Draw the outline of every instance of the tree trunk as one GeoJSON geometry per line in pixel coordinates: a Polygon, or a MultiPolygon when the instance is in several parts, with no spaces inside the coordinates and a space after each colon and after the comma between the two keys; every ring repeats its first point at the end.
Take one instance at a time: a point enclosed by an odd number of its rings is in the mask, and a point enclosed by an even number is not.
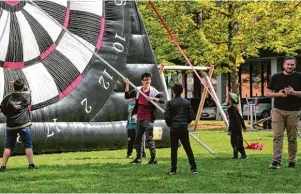
{"type": "Polygon", "coordinates": [[[235,69],[231,71],[231,87],[232,93],[240,94],[239,93],[239,84],[238,71],[235,69]]]}
{"type": "Polygon", "coordinates": [[[241,115],[242,115],[241,102],[241,100],[239,88],[239,80],[237,68],[236,68],[232,70],[231,75],[231,85],[232,93],[234,93],[238,95],[239,95],[239,102],[237,106],[238,109],[241,115]]]}
{"type": "Polygon", "coordinates": [[[237,22],[231,18],[233,18],[233,9],[235,9],[233,4],[234,2],[229,1],[228,4],[228,16],[229,20],[228,25],[228,41],[227,45],[228,47],[230,67],[232,67],[231,70],[231,92],[236,94],[239,95],[238,109],[241,115],[242,115],[241,104],[239,89],[239,83],[238,70],[239,64],[237,64],[236,59],[237,59],[234,53],[234,49],[233,42],[232,42],[234,37],[237,32],[237,28],[235,28],[235,25],[237,25],[237,22]]]}

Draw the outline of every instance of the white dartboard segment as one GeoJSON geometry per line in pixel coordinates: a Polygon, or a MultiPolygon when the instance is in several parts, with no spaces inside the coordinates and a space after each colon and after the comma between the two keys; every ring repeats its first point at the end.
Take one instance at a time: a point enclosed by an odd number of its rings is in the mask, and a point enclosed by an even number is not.
{"type": "MultiPolygon", "coordinates": [[[[70,60],[80,73],[82,73],[88,63],[93,55],[94,54],[67,33],[65,33],[59,44],[56,49],[58,51],[61,53],[70,60]]],[[[75,35],[77,38],[92,50],[96,49],[95,48],[94,46],[83,39],[75,35]]]]}
{"type": "Polygon", "coordinates": [[[68,1],[66,0],[48,0],[48,1],[61,5],[65,7],[67,7],[68,1]]]}
{"type": "Polygon", "coordinates": [[[32,105],[34,105],[48,100],[58,95],[59,93],[58,89],[55,82],[54,82],[53,78],[49,73],[42,63],[37,63],[39,64],[22,69],[23,72],[27,80],[32,93],[32,105]]]}
{"type": "Polygon", "coordinates": [[[24,61],[27,61],[35,58],[40,55],[40,53],[38,45],[36,39],[28,22],[22,12],[16,12],[16,14],[18,21],[19,24],[22,41],[23,49],[23,57],[24,61]]]}
{"type": "Polygon", "coordinates": [[[28,3],[27,3],[24,8],[31,16],[35,18],[42,27],[46,30],[48,34],[51,38],[53,42],[55,42],[60,34],[62,30],[63,29],[50,18],[43,13],[37,8],[28,3]]]}
{"type": "Polygon", "coordinates": [[[70,3],[70,9],[72,10],[76,10],[85,12],[92,13],[99,16],[103,16],[103,1],[101,0],[71,0],[70,3]]]}
{"type": "Polygon", "coordinates": [[[0,68],[0,102],[2,102],[4,95],[4,84],[6,84],[8,83],[5,83],[4,78],[4,73],[3,68],[0,68]]]}
{"type": "Polygon", "coordinates": [[[10,25],[10,13],[5,10],[2,10],[3,12],[1,16],[0,23],[0,33],[1,37],[0,42],[0,59],[1,61],[5,61],[7,53],[9,41],[10,25]]]}

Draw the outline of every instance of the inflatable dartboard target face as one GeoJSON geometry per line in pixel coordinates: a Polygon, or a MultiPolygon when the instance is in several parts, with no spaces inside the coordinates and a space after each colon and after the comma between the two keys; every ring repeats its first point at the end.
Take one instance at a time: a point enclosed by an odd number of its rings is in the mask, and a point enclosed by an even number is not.
{"type": "MultiPolygon", "coordinates": [[[[0,3],[1,10],[0,31],[1,38],[0,45],[0,89],[0,98],[12,92],[12,88],[8,83],[19,77],[23,78],[32,92],[32,111],[42,109],[45,107],[51,108],[56,104],[55,111],[50,117],[57,118],[64,114],[64,121],[76,121],[78,117],[83,121],[88,121],[96,114],[106,101],[111,93],[118,78],[106,65],[96,61],[95,58],[90,50],[101,53],[101,49],[105,32],[105,6],[105,2],[101,0],[83,1],[54,0],[50,1],[11,1],[7,0],[0,3]],[[88,49],[80,43],[68,33],[63,30],[62,25],[84,43],[90,49],[88,49]],[[56,24],[55,19],[61,26],[56,24]]],[[[116,26],[110,26],[111,33],[106,36],[107,40],[112,41],[111,48],[105,48],[104,52],[110,52],[116,59],[125,57],[126,52],[125,47],[129,32],[116,26]]],[[[116,4],[113,0],[109,6],[114,6],[114,14],[115,12],[123,8],[122,2],[116,4]]],[[[126,65],[125,61],[120,60],[112,66],[118,65],[117,69],[122,70],[126,65]]],[[[121,20],[124,15],[115,15],[115,19],[119,22],[123,22],[122,26],[129,25],[121,20]]],[[[110,15],[113,13],[106,13],[110,15]]]]}
{"type": "MultiPolygon", "coordinates": [[[[106,131],[106,127],[97,124],[85,125],[86,122],[100,122],[126,120],[126,108],[123,91],[123,83],[119,81],[120,77],[106,65],[104,60],[122,74],[126,76],[131,76],[131,80],[136,84],[140,84],[140,75],[146,71],[151,71],[157,79],[153,82],[159,91],[161,86],[158,72],[150,46],[143,24],[139,16],[136,3],[132,1],[114,0],[110,1],[98,0],[56,0],[38,1],[2,0],[0,4],[0,101],[13,90],[10,82],[18,78],[24,78],[27,87],[31,90],[32,96],[31,108],[33,128],[39,131],[39,137],[53,137],[59,133],[67,136],[71,134],[70,130],[88,130],[89,134],[95,138],[95,134],[90,132],[99,128],[106,131]],[[97,59],[93,53],[94,52],[101,56],[104,61],[97,59]]],[[[111,124],[116,130],[112,133],[118,136],[118,129],[123,130],[124,126],[120,125],[116,127],[111,124]]],[[[5,123],[5,117],[1,114],[0,122],[5,123]]],[[[82,136],[81,141],[91,139],[82,136]]]]}

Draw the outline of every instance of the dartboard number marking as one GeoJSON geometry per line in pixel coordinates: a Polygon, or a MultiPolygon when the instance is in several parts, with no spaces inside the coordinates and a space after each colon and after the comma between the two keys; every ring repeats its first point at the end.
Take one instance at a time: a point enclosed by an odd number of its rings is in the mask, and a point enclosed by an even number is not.
{"type": "Polygon", "coordinates": [[[47,123],[47,137],[50,137],[54,135],[54,133],[53,131],[50,135],[50,129],[47,123]]]}
{"type": "MultiPolygon", "coordinates": [[[[47,137],[50,137],[54,135],[54,131],[52,131],[51,135],[50,133],[50,129],[48,124],[46,124],[47,126],[47,137]]],[[[57,119],[58,118],[52,120],[54,121],[56,128],[56,129],[59,134],[61,130],[59,128],[56,121],[57,119]]]]}
{"type": "Polygon", "coordinates": [[[88,105],[87,98],[86,98],[82,100],[81,103],[83,106],[85,103],[85,109],[86,113],[90,113],[92,111],[92,107],[90,105],[88,108],[88,105]]]}
{"type": "Polygon", "coordinates": [[[126,41],[125,38],[120,36],[116,33],[115,36],[115,38],[125,42],[126,41]]]}
{"type": "Polygon", "coordinates": [[[60,131],[61,131],[58,126],[56,121],[57,119],[58,118],[52,120],[54,121],[58,134],[60,131]]]}
{"type": "Polygon", "coordinates": [[[126,5],[126,1],[124,0],[114,0],[115,4],[115,5],[119,6],[124,5],[126,5]]]}
{"type": "MultiPolygon", "coordinates": [[[[101,75],[98,82],[107,90],[110,86],[110,82],[106,82],[104,77],[103,75],[101,75]]],[[[106,69],[104,69],[103,74],[106,75],[104,76],[108,78],[112,80],[113,80],[113,76],[111,76],[107,71],[106,73],[106,69]]]]}
{"type": "Polygon", "coordinates": [[[20,141],[20,136],[18,132],[17,137],[17,143],[22,143],[21,139],[20,141]]]}
{"type": "Polygon", "coordinates": [[[113,43],[113,45],[114,49],[118,52],[123,52],[124,50],[124,48],[122,44],[118,42],[117,42],[113,43]]]}
{"type": "MultiPolygon", "coordinates": [[[[114,49],[118,52],[123,52],[124,50],[124,46],[119,42],[114,42],[113,45],[114,49]]],[[[125,38],[120,36],[116,33],[115,36],[116,39],[121,41],[126,42],[125,38]]]]}

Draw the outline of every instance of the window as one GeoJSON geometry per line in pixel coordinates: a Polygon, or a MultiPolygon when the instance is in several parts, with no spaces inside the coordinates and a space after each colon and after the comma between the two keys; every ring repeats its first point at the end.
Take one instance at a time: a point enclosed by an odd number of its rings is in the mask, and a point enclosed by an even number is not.
{"type": "Polygon", "coordinates": [[[256,63],[258,64],[251,64],[252,66],[252,96],[261,96],[262,91],[260,90],[262,89],[261,85],[262,81],[261,76],[261,63],[256,63]]]}
{"type": "Polygon", "coordinates": [[[240,72],[241,78],[241,97],[244,98],[249,98],[250,96],[250,71],[249,64],[242,64],[241,67],[241,74],[240,72]]]}

